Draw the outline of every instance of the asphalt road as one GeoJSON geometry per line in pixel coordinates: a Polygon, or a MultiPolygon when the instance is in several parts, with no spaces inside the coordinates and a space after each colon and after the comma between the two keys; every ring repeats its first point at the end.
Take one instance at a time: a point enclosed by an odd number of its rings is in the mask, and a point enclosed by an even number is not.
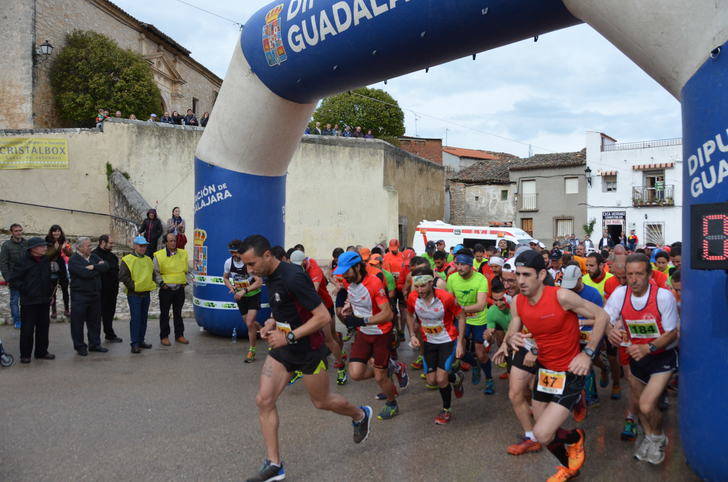
{"type": "MultiPolygon", "coordinates": [[[[160,348],[155,320],[151,320],[147,338],[155,347],[136,356],[129,352],[127,322],[116,322],[116,330],[126,343],[111,345],[111,352],[80,357],[72,349],[68,324],[51,324],[51,351],[57,355],[57,360],[18,364],[18,332],[9,326],[0,326],[0,335],[8,351],[16,356],[16,366],[0,370],[0,481],[131,480],[243,480],[256,471],[264,455],[254,399],[262,360],[248,366],[241,361],[248,344],[201,333],[193,321],[186,324],[190,345],[160,348]]],[[[507,455],[504,448],[515,441],[520,429],[507,399],[507,381],[497,380],[497,394],[487,397],[467,380],[465,397],[454,401],[454,419],[448,427],[432,423],[441,403],[437,392],[426,390],[416,371],[410,386],[399,398],[401,414],[391,421],[374,421],[370,438],[361,445],[353,445],[350,420],[312,408],[302,383],[287,387],[280,401],[282,452],[289,480],[458,481],[543,481],[554,472],[556,461],[547,451],[518,457],[507,455]]],[[[619,440],[624,402],[611,401],[604,390],[601,406],[593,410],[583,425],[587,434],[587,461],[579,480],[697,480],[683,460],[676,420],[677,399],[672,395],[666,425],[670,442],[667,460],[657,468],[632,458],[633,444],[619,440]]],[[[336,386],[331,372],[332,386],[355,404],[371,404],[376,412],[382,403],[373,399],[377,391],[373,381],[352,382],[342,387],[336,386]]],[[[400,353],[407,362],[414,357],[409,347],[403,346],[400,353]]]]}

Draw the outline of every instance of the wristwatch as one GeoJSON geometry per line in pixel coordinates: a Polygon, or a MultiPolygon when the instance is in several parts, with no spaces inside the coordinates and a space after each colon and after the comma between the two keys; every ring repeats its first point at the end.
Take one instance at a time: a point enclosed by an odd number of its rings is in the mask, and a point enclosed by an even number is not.
{"type": "Polygon", "coordinates": [[[652,343],[648,343],[649,352],[652,353],[658,350],[658,348],[652,343]]]}
{"type": "Polygon", "coordinates": [[[529,350],[534,356],[537,356],[539,352],[537,347],[536,346],[532,346],[529,350]]]}
{"type": "Polygon", "coordinates": [[[583,352],[593,360],[594,360],[595,356],[596,358],[597,352],[588,347],[583,348],[583,352]]]}
{"type": "Polygon", "coordinates": [[[293,331],[291,331],[287,333],[286,337],[288,344],[293,344],[297,343],[297,340],[295,335],[293,331]]]}

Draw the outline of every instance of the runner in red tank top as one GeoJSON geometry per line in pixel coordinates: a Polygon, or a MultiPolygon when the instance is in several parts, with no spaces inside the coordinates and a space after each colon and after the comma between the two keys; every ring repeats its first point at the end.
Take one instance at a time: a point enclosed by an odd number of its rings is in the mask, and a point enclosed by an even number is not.
{"type": "Polygon", "coordinates": [[[533,397],[533,411],[536,421],[533,431],[538,442],[545,445],[561,464],[549,481],[563,481],[577,476],[585,460],[584,444],[585,436],[583,429],[566,430],[561,428],[584,390],[584,382],[609,319],[605,311],[569,290],[544,286],[543,282],[546,276],[546,267],[543,257],[531,249],[520,254],[516,259],[516,272],[520,293],[512,304],[512,319],[509,332],[513,329],[507,341],[515,351],[526,346],[537,358],[537,374],[533,397]],[[580,335],[577,315],[594,320],[592,338],[582,352],[579,343],[580,335]],[[522,325],[530,332],[526,334],[521,332],[522,325]]]}
{"type": "Polygon", "coordinates": [[[611,319],[612,324],[609,330],[609,341],[615,345],[622,345],[630,357],[628,375],[631,391],[639,402],[636,406],[646,436],[636,449],[635,458],[656,465],[663,462],[668,441],[662,429],[662,415],[658,407],[658,403],[673,373],[677,368],[677,338],[678,314],[676,300],[671,292],[658,286],[651,280],[652,268],[649,259],[643,254],[629,255],[626,265],[627,286],[619,287],[614,291],[605,308],[611,319]]]}

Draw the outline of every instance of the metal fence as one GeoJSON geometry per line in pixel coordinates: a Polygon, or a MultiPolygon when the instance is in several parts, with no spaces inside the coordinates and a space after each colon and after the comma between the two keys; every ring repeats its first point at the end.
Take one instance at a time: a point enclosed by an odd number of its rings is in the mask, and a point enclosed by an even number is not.
{"type": "Polygon", "coordinates": [[[653,187],[635,186],[632,191],[633,205],[637,207],[644,206],[674,206],[674,185],[666,185],[663,187],[653,187]]]}
{"type": "Polygon", "coordinates": [[[682,144],[682,138],[671,138],[670,139],[666,139],[643,141],[637,142],[621,143],[607,144],[602,146],[602,151],[609,151],[632,150],[650,148],[659,147],[676,146],[682,144]]]}

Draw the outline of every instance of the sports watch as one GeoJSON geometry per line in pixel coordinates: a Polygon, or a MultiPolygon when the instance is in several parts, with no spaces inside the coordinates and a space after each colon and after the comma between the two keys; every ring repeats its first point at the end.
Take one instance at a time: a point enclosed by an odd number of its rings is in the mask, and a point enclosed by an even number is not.
{"type": "Polygon", "coordinates": [[[297,340],[295,335],[293,331],[291,331],[287,333],[286,337],[288,344],[293,344],[297,343],[297,340]]]}
{"type": "Polygon", "coordinates": [[[648,343],[649,352],[652,353],[658,350],[658,348],[652,343],[648,343]]]}
{"type": "Polygon", "coordinates": [[[533,346],[529,348],[530,353],[534,355],[535,356],[537,356],[539,352],[538,348],[535,346],[533,346]]]}
{"type": "Polygon", "coordinates": [[[594,360],[595,356],[596,358],[597,352],[588,347],[583,348],[583,352],[593,360],[594,360]]]}

